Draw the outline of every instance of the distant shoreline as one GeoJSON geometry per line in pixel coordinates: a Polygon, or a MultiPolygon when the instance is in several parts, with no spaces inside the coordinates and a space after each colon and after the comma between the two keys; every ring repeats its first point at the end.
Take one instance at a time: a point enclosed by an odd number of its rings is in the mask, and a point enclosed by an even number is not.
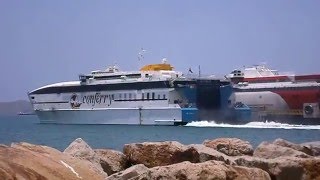
{"type": "Polygon", "coordinates": [[[21,115],[29,115],[34,114],[34,112],[32,106],[30,102],[25,100],[16,100],[18,101],[6,102],[0,102],[0,115],[21,115]]]}
{"type": "Polygon", "coordinates": [[[37,115],[33,112],[20,112],[16,114],[22,116],[27,115],[37,115]]]}

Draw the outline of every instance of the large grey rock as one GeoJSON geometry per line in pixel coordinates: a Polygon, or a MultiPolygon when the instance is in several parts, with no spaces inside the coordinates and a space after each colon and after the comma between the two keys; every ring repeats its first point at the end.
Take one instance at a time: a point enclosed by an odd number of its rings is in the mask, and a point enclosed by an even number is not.
{"type": "Polygon", "coordinates": [[[320,141],[316,141],[314,142],[308,142],[300,144],[300,145],[310,149],[312,153],[313,156],[320,156],[320,141]]]}
{"type": "Polygon", "coordinates": [[[244,141],[240,139],[236,138],[220,138],[211,140],[206,140],[202,143],[206,146],[214,149],[227,155],[232,156],[251,155],[253,154],[253,148],[251,144],[247,141],[244,141]]]}
{"type": "Polygon", "coordinates": [[[202,144],[191,144],[187,146],[190,147],[192,147],[196,149],[199,154],[199,161],[202,162],[208,161],[211,160],[221,161],[226,163],[227,164],[231,165],[235,164],[235,163],[232,157],[226,155],[212,148],[210,148],[202,144]]]}
{"type": "Polygon", "coordinates": [[[195,162],[199,162],[199,153],[194,148],[186,146],[178,142],[174,141],[166,141],[164,142],[150,142],[140,143],[126,144],[123,151],[126,156],[131,164],[143,164],[148,167],[151,167],[168,165],[185,161],[195,162]]]}
{"type": "Polygon", "coordinates": [[[109,149],[95,149],[94,151],[99,158],[100,160],[100,164],[104,171],[107,172],[108,175],[110,175],[123,170],[127,168],[128,166],[128,161],[125,155],[121,152],[109,149]]]}
{"type": "Polygon", "coordinates": [[[16,179],[20,180],[25,179],[38,180],[46,179],[55,180],[66,179],[70,180],[87,179],[103,179],[107,177],[107,175],[97,170],[93,164],[87,161],[72,157],[61,152],[53,148],[45,146],[35,145],[27,143],[15,143],[10,146],[12,147],[4,146],[0,146],[0,179],[16,179]]]}
{"type": "Polygon", "coordinates": [[[131,167],[120,172],[116,173],[112,175],[105,179],[108,180],[120,180],[137,179],[142,179],[142,178],[147,176],[150,171],[147,167],[142,164],[136,164],[138,165],[131,166],[131,167]]]}
{"type": "Polygon", "coordinates": [[[300,151],[295,150],[291,148],[286,147],[266,142],[262,142],[255,150],[253,156],[268,159],[273,159],[275,158],[288,156],[295,157],[306,158],[310,157],[310,156],[300,151]]]}
{"type": "MultiPolygon", "coordinates": [[[[159,166],[148,169],[143,168],[139,173],[130,173],[130,176],[126,176],[126,178],[123,178],[123,176],[116,176],[119,178],[111,178],[107,180],[115,179],[133,179],[137,180],[142,179],[147,180],[165,180],[188,179],[192,180],[195,179],[210,179],[233,180],[253,179],[266,180],[270,180],[270,176],[264,171],[260,169],[226,165],[225,163],[216,161],[208,161],[201,163],[192,163],[188,161],[183,162],[166,166],[159,166]]],[[[128,174],[126,171],[121,174],[128,174]]]]}
{"type": "Polygon", "coordinates": [[[250,179],[269,180],[270,176],[264,171],[260,169],[254,168],[249,168],[237,166],[232,166],[224,164],[226,163],[215,161],[208,161],[201,163],[192,163],[187,161],[180,163],[162,167],[161,166],[152,168],[150,170],[151,172],[148,179],[214,179],[237,180],[250,179]]]}
{"type": "Polygon", "coordinates": [[[286,179],[295,180],[302,180],[300,179],[307,180],[320,179],[320,160],[316,158],[308,158],[286,157],[281,157],[274,159],[265,159],[256,157],[246,156],[236,157],[235,161],[239,166],[254,167],[259,168],[269,173],[270,177],[274,180],[288,180],[286,179]]]}
{"type": "Polygon", "coordinates": [[[78,138],[72,142],[63,152],[64,153],[72,156],[78,158],[87,160],[94,163],[99,163],[99,159],[96,155],[94,151],[83,139],[79,138],[78,138]]]}
{"type": "Polygon", "coordinates": [[[90,162],[95,165],[95,168],[102,172],[105,172],[100,164],[100,159],[99,157],[94,151],[85,141],[80,138],[78,138],[72,142],[64,151],[63,153],[80,159],[89,161],[90,162]]]}
{"type": "Polygon", "coordinates": [[[129,179],[142,180],[140,179],[148,180],[146,179],[155,180],[162,180],[189,179],[191,180],[196,179],[210,179],[233,180],[253,179],[266,180],[270,180],[270,177],[267,172],[257,168],[249,168],[237,166],[232,166],[224,164],[226,163],[215,161],[208,161],[201,163],[193,163],[186,161],[183,162],[166,166],[157,166],[149,169],[141,164],[133,166],[125,170],[108,177],[107,180],[124,180],[129,179]]]}
{"type": "Polygon", "coordinates": [[[291,148],[295,150],[300,151],[308,155],[313,155],[313,153],[311,149],[312,148],[310,148],[306,146],[293,143],[279,138],[280,139],[276,139],[272,144],[273,144],[285,147],[291,148]]]}

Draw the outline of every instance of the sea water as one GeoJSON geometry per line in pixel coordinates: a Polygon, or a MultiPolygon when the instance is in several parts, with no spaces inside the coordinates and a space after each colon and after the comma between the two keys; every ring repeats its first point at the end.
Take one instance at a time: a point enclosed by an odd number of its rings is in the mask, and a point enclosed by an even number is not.
{"type": "Polygon", "coordinates": [[[0,116],[0,144],[4,144],[9,145],[15,142],[27,142],[35,144],[50,146],[58,149],[62,151],[74,140],[79,137],[83,139],[93,148],[109,148],[122,151],[124,144],[131,143],[151,141],[178,141],[184,144],[200,144],[207,139],[213,139],[221,137],[234,137],[249,141],[255,147],[263,141],[272,141],[278,138],[282,138],[295,143],[300,143],[312,141],[320,141],[320,126],[313,126],[293,125],[270,122],[263,123],[259,122],[252,122],[244,125],[217,124],[212,121],[193,122],[183,126],[150,126],[128,125],[73,125],[51,124],[40,124],[38,118],[32,114],[25,116],[0,116]]]}

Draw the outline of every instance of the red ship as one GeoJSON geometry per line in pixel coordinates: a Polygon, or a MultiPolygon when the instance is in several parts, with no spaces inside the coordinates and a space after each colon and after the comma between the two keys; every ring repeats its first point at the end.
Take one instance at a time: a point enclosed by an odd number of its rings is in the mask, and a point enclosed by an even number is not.
{"type": "Polygon", "coordinates": [[[250,107],[253,113],[255,120],[269,120],[297,124],[320,124],[320,74],[298,75],[288,74],[280,74],[278,71],[269,69],[264,65],[257,65],[239,70],[235,70],[225,77],[229,78],[232,81],[235,92],[231,99],[234,103],[239,102],[243,103],[250,107]]]}

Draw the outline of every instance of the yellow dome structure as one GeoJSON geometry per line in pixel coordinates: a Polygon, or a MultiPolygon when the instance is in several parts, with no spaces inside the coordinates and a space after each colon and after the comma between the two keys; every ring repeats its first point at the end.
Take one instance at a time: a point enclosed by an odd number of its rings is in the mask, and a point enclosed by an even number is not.
{"type": "Polygon", "coordinates": [[[168,64],[165,62],[164,62],[160,64],[151,64],[143,66],[140,70],[141,71],[156,71],[165,70],[172,71],[174,67],[169,64],[168,64]]]}

